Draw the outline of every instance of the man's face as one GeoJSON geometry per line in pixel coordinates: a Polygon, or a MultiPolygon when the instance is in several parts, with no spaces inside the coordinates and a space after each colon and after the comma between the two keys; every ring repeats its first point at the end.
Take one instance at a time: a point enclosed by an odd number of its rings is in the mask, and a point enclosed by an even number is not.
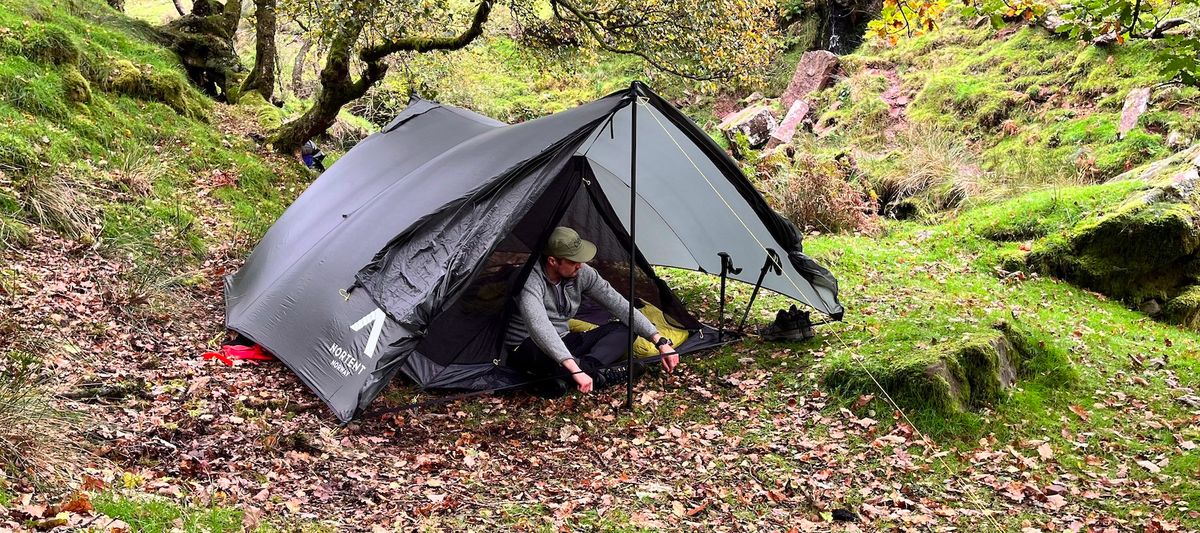
{"type": "Polygon", "coordinates": [[[563,278],[573,278],[577,276],[584,263],[577,262],[562,258],[550,257],[548,261],[550,268],[554,269],[557,274],[563,278]]]}

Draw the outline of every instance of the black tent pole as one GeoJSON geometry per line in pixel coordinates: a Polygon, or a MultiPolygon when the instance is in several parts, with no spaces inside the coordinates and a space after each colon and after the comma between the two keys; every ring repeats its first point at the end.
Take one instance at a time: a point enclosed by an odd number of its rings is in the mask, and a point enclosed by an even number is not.
{"type": "Polygon", "coordinates": [[[631,85],[631,90],[633,101],[631,112],[632,116],[630,189],[630,203],[629,280],[630,284],[628,301],[629,307],[628,325],[629,333],[627,347],[627,397],[626,406],[628,410],[633,408],[633,383],[634,365],[633,359],[634,331],[634,308],[635,286],[636,215],[637,185],[636,179],[637,129],[638,84],[635,80],[631,85]]]}

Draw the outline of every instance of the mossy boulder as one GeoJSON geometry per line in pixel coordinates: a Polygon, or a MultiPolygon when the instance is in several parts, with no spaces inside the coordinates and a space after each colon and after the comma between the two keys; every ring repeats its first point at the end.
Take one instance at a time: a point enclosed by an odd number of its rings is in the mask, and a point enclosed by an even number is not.
{"type": "Polygon", "coordinates": [[[163,103],[182,115],[198,119],[204,117],[209,104],[197,95],[193,94],[185,78],[177,72],[156,70],[150,65],[140,66],[128,60],[120,59],[110,63],[107,77],[103,81],[104,89],[147,100],[163,103]]]}
{"type": "Polygon", "coordinates": [[[1166,303],[1164,311],[1164,315],[1166,320],[1184,327],[1200,331],[1200,285],[1192,285],[1166,303]]]}
{"type": "Polygon", "coordinates": [[[66,31],[56,26],[44,25],[35,29],[29,33],[24,42],[23,51],[24,55],[32,60],[57,65],[79,65],[81,54],[79,47],[66,31]]]}
{"type": "Polygon", "coordinates": [[[1021,375],[1024,363],[1040,356],[1038,346],[1022,330],[1000,322],[991,330],[967,334],[958,339],[944,342],[905,354],[869,357],[857,362],[844,359],[831,361],[824,383],[833,390],[847,394],[877,392],[876,382],[903,408],[930,409],[941,412],[973,411],[1002,401],[1021,375]]]}
{"type": "Polygon", "coordinates": [[[64,97],[71,102],[87,104],[91,102],[92,96],[90,83],[85,79],[78,69],[72,67],[65,70],[63,76],[64,97]]]}
{"type": "Polygon", "coordinates": [[[1200,246],[1200,229],[1197,225],[1197,197],[1194,191],[1198,177],[1193,166],[1168,179],[1137,192],[1113,209],[1087,217],[1070,229],[1047,237],[1037,242],[1026,260],[1030,268],[1135,304],[1150,298],[1169,299],[1195,280],[1198,270],[1193,266],[1200,246]]]}

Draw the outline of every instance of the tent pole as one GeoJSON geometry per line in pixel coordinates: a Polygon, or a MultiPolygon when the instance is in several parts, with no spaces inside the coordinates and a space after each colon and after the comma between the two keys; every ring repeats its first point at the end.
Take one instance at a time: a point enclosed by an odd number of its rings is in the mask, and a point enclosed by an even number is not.
{"type": "Polygon", "coordinates": [[[777,275],[781,275],[782,271],[780,259],[776,251],[772,248],[767,248],[768,255],[761,270],[758,279],[737,329],[738,333],[742,333],[752,306],[759,292],[767,272],[772,271],[777,275]]]}
{"type": "Polygon", "coordinates": [[[727,278],[730,273],[736,275],[742,272],[742,268],[735,268],[729,254],[725,252],[719,252],[718,254],[721,260],[721,279],[720,292],[719,315],[718,342],[723,342],[723,338],[725,317],[724,313],[726,304],[726,284],[727,278]]]}
{"type": "Polygon", "coordinates": [[[632,410],[633,406],[633,381],[634,367],[633,354],[634,336],[633,328],[634,320],[634,307],[636,272],[635,258],[636,242],[637,159],[637,124],[638,90],[636,80],[631,86],[633,101],[631,111],[632,115],[630,189],[630,213],[629,272],[629,312],[627,325],[629,330],[627,362],[627,389],[626,408],[632,410]]]}

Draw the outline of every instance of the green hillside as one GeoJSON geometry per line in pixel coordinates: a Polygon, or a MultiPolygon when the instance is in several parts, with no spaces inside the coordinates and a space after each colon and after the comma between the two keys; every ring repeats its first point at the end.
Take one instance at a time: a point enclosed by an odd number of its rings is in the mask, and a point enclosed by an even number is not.
{"type": "MultiPolygon", "coordinates": [[[[992,27],[954,13],[938,31],[888,47],[865,46],[840,58],[840,72],[829,87],[811,94],[812,122],[781,148],[757,150],[731,143],[716,125],[757,91],[781,119],[780,97],[805,49],[782,49],[757,83],[713,87],[652,71],[641,60],[588,50],[531,48],[502,23],[463,51],[410,58],[343,117],[339,139],[322,139],[333,160],[360,135],[402,108],[410,91],[515,123],[559,111],[646,79],[732,150],[769,202],[806,231],[805,251],[837,275],[847,315],[799,345],[750,340],[686,362],[677,375],[651,374],[638,386],[635,411],[622,410],[623,390],[545,401],[523,393],[474,397],[339,426],[297,378],[278,364],[226,367],[199,357],[223,338],[223,276],[236,270],[263,233],[316,175],[255,141],[308,104],[289,89],[281,108],[249,97],[238,106],[213,101],[191,85],[177,57],[157,43],[152,25],[175,16],[170,3],[130,2],[126,16],[95,0],[7,0],[0,4],[0,496],[0,529],[184,531],[481,530],[816,530],[1181,531],[1200,529],[1200,428],[1197,240],[1197,88],[1165,83],[1154,56],[1165,44],[1146,40],[1105,48],[1054,36],[1033,24],[992,27]],[[1119,118],[1131,89],[1153,87],[1149,108],[1127,134],[1118,136],[1119,118]]],[[[663,268],[661,275],[706,322],[718,321],[715,277],[663,268]]],[[[790,300],[767,293],[750,312],[752,329],[767,324],[790,300]]],[[[399,383],[377,401],[382,408],[431,397],[399,383]]],[[[728,314],[739,319],[752,287],[733,284],[728,314]]],[[[281,75],[289,80],[297,44],[281,40],[281,75]]],[[[784,31],[786,43],[806,40],[802,24],[784,31]]],[[[253,60],[252,38],[238,34],[239,50],[253,60]]]]}

